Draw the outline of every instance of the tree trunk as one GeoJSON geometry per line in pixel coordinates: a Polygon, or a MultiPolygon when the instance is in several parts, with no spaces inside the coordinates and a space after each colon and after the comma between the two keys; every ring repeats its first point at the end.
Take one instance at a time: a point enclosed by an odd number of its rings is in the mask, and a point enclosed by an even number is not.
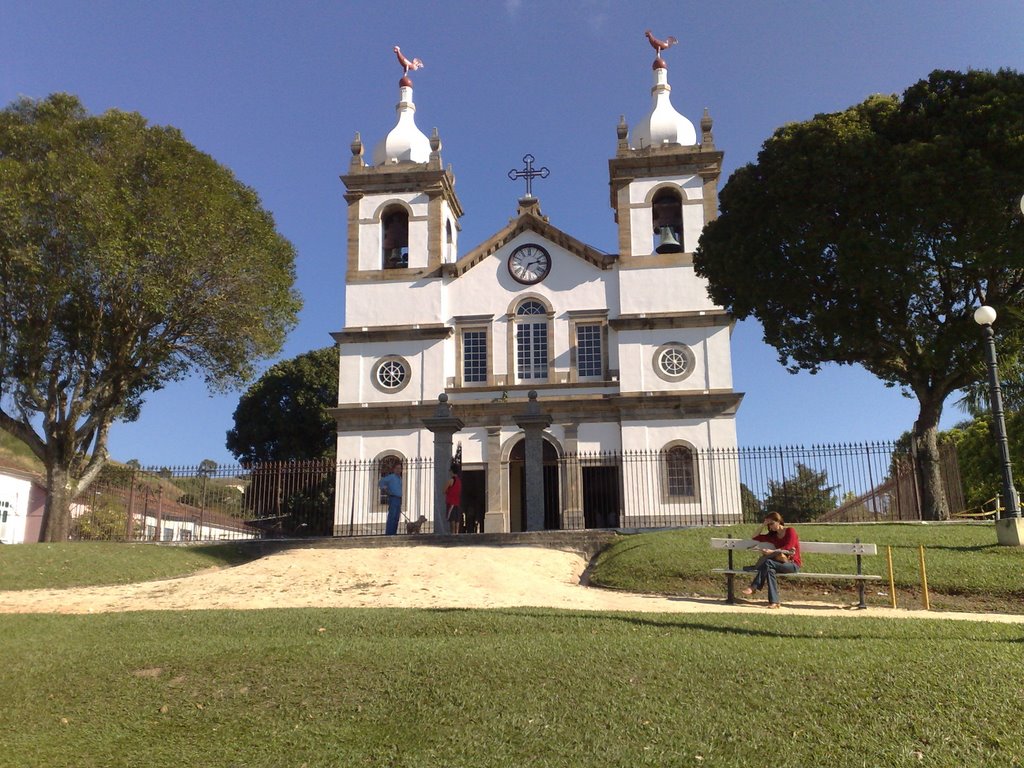
{"type": "Polygon", "coordinates": [[[73,500],[73,490],[74,482],[67,468],[51,466],[47,471],[47,497],[44,514],[43,527],[43,539],[47,542],[65,542],[69,539],[71,518],[70,511],[70,505],[73,500]]]}
{"type": "Polygon", "coordinates": [[[950,520],[950,511],[945,491],[937,437],[939,419],[941,415],[941,400],[937,403],[919,397],[920,408],[918,420],[915,422],[912,435],[916,474],[921,495],[921,510],[922,518],[928,520],[950,520]]]}

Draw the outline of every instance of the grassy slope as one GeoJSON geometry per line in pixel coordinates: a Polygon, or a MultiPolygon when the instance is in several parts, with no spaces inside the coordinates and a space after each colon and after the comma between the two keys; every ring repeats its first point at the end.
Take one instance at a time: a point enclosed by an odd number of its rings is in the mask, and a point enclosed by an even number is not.
{"type": "Polygon", "coordinates": [[[253,558],[256,551],[242,544],[218,544],[187,547],[170,547],[153,544],[101,542],[75,542],[55,544],[31,544],[0,547],[0,590],[43,588],[58,588],[128,583],[181,576],[209,567],[241,564],[253,558]]]}
{"type": "MultiPolygon", "coordinates": [[[[914,525],[803,525],[797,526],[802,539],[818,541],[861,541],[879,544],[880,556],[864,558],[865,572],[887,576],[885,546],[892,546],[896,588],[915,592],[920,586],[919,545],[924,545],[929,590],[935,593],[989,605],[993,602],[1019,612],[1024,591],[1024,549],[997,546],[993,526],[970,524],[914,525]]],[[[746,538],[753,533],[750,526],[738,526],[734,529],[697,529],[643,534],[625,537],[600,554],[590,576],[594,584],[624,590],[684,595],[696,591],[706,594],[724,594],[724,578],[711,576],[710,569],[726,565],[726,552],[709,548],[709,538],[729,535],[746,538]]],[[[826,572],[851,573],[856,561],[848,556],[809,555],[805,558],[804,569],[826,572]]],[[[807,588],[788,581],[783,588],[790,592],[807,588]]],[[[745,560],[737,558],[737,565],[747,564],[745,560]]],[[[875,589],[887,589],[887,585],[877,585],[875,589]]],[[[743,555],[752,563],[753,556],[743,555]]]]}
{"type": "Polygon", "coordinates": [[[366,609],[111,614],[99,616],[6,616],[0,646],[5,668],[0,687],[6,705],[3,765],[148,766],[488,766],[831,766],[1014,766],[1024,762],[1019,710],[1024,671],[1020,661],[1020,627],[956,622],[778,616],[589,614],[529,609],[498,611],[436,611],[366,609]]]}
{"type": "Polygon", "coordinates": [[[0,428],[0,463],[41,475],[45,475],[45,469],[42,463],[35,456],[24,443],[0,428]]]}

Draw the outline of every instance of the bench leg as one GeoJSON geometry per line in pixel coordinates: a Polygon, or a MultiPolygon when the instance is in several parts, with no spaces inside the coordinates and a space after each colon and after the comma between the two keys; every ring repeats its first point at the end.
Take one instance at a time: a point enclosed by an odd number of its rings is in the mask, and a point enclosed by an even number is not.
{"type": "MultiPolygon", "coordinates": [[[[858,579],[859,591],[859,596],[860,600],[858,606],[859,609],[866,609],[867,607],[865,597],[865,583],[863,579],[858,579]]],[[[863,573],[862,566],[862,556],[858,553],[856,558],[857,566],[857,572],[858,576],[863,573]]],[[[860,544],[860,538],[856,539],[856,543],[860,544]]]]}
{"type": "Polygon", "coordinates": [[[865,582],[862,580],[858,580],[859,590],[859,600],[858,609],[866,609],[867,607],[865,597],[865,582]]]}

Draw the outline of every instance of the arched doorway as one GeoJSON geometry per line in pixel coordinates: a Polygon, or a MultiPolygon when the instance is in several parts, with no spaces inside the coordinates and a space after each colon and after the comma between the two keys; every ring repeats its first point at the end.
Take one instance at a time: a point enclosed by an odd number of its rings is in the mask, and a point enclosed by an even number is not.
{"type": "MultiPolygon", "coordinates": [[[[523,437],[511,448],[508,465],[509,479],[509,531],[520,532],[526,530],[525,500],[526,494],[525,452],[526,441],[523,437]]],[[[544,530],[560,530],[561,512],[560,508],[558,451],[546,437],[543,441],[544,522],[544,530]]]]}

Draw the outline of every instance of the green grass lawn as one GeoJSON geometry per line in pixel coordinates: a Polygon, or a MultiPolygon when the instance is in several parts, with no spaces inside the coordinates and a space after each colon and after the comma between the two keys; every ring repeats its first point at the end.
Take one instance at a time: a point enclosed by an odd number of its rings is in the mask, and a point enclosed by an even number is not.
{"type": "MultiPolygon", "coordinates": [[[[796,526],[802,540],[851,542],[857,539],[879,545],[879,556],[864,557],[864,572],[882,575],[887,581],[869,586],[875,592],[888,590],[885,546],[892,547],[895,581],[902,607],[920,607],[919,545],[924,545],[927,576],[933,607],[963,610],[998,610],[1016,613],[1024,612],[1024,548],[998,547],[992,524],[901,524],[829,525],[805,524],[796,526]]],[[[725,594],[725,578],[710,575],[711,568],[726,566],[727,552],[710,549],[709,538],[732,536],[747,538],[753,534],[756,526],[737,526],[730,528],[707,528],[660,532],[624,537],[599,555],[590,576],[593,584],[622,590],[671,594],[725,594]]],[[[815,554],[804,557],[804,570],[820,572],[852,573],[856,567],[854,557],[815,554]]],[[[806,581],[782,581],[783,600],[788,593],[806,596],[822,589],[852,593],[856,590],[849,582],[811,585],[806,581]]],[[[737,555],[736,565],[752,563],[755,558],[747,553],[737,555]]],[[[888,605],[888,597],[874,595],[868,604],[888,605]]]]}
{"type": "Polygon", "coordinates": [[[601,614],[530,609],[504,610],[300,610],[164,612],[77,616],[4,616],[0,644],[4,665],[0,688],[6,707],[2,766],[307,766],[801,766],[1020,766],[1024,760],[1021,720],[1024,626],[985,623],[783,616],[601,614]]]}
{"type": "Polygon", "coordinates": [[[173,547],[142,543],[92,542],[71,542],[55,544],[25,544],[0,547],[0,590],[6,590],[122,584],[182,576],[207,568],[240,564],[256,558],[258,551],[242,543],[173,547]]]}
{"type": "MultiPolygon", "coordinates": [[[[0,766],[174,766],[396,766],[750,766],[1024,766],[1024,625],[953,621],[880,619],[864,614],[840,618],[744,614],[643,615],[526,609],[510,610],[295,609],[252,611],[145,612],[88,616],[12,615],[2,616],[0,690],[6,713],[0,766]]],[[[925,543],[932,589],[948,590],[977,606],[987,600],[1008,603],[1021,596],[1024,553],[995,546],[991,526],[805,526],[799,528],[804,540],[867,540],[893,546],[898,578],[909,589],[916,581],[917,545],[925,543]]],[[[0,547],[0,589],[127,582],[181,575],[210,566],[245,562],[256,552],[242,544],[185,548],[152,545],[82,543],[0,547]]],[[[707,540],[727,531],[706,529],[625,536],[600,556],[593,578],[620,589],[687,593],[703,585],[722,586],[706,572],[723,561],[724,553],[708,549],[707,540]]],[[[846,567],[815,555],[814,568],[846,567]]],[[[870,560],[874,573],[885,568],[882,557],[870,560]]]]}

